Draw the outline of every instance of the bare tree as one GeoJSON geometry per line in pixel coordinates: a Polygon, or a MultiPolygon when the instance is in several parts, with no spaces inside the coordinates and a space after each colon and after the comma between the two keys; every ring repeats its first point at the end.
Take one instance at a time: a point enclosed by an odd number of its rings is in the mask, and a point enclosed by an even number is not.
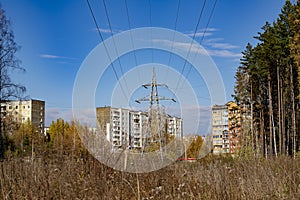
{"type": "Polygon", "coordinates": [[[2,107],[2,103],[8,100],[12,99],[16,99],[20,98],[20,95],[26,91],[25,87],[19,84],[13,82],[11,78],[11,74],[16,70],[23,72],[25,72],[25,69],[21,67],[20,62],[16,57],[15,54],[19,49],[19,47],[14,40],[14,36],[13,32],[10,27],[11,25],[10,20],[6,18],[4,10],[0,4],[0,101],[1,105],[0,128],[0,158],[3,158],[4,151],[3,140],[3,133],[4,135],[3,126],[3,122],[2,118],[4,117],[4,111],[2,107]]]}

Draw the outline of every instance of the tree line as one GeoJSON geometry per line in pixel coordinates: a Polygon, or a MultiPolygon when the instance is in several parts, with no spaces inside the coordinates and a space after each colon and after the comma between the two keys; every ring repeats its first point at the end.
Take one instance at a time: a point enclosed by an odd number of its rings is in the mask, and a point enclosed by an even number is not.
{"type": "Polygon", "coordinates": [[[234,98],[242,110],[243,116],[241,121],[243,148],[244,152],[250,152],[256,155],[261,155],[265,157],[283,155],[290,155],[295,156],[299,152],[300,142],[299,134],[300,132],[300,64],[300,2],[298,1],[294,4],[287,0],[277,19],[272,23],[266,22],[262,29],[255,38],[258,44],[247,44],[246,49],[242,52],[243,56],[235,74],[236,83],[234,87],[234,98]]]}
{"type": "Polygon", "coordinates": [[[24,123],[14,123],[14,125],[10,127],[9,131],[5,130],[2,133],[2,142],[4,149],[5,157],[8,158],[14,156],[25,156],[33,157],[47,155],[72,155],[76,158],[83,157],[87,152],[82,143],[78,132],[79,128],[75,121],[67,122],[60,118],[52,122],[49,128],[45,134],[41,133],[38,128],[33,125],[29,120],[24,123]]]}

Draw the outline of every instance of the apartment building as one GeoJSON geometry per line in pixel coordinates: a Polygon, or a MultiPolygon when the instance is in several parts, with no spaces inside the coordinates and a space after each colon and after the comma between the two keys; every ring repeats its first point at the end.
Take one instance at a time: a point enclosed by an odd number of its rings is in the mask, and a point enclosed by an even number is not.
{"type": "Polygon", "coordinates": [[[228,109],[227,105],[213,105],[212,108],[212,126],[213,146],[213,153],[215,154],[228,153],[229,151],[228,129],[228,109]]]}
{"type": "MultiPolygon", "coordinates": [[[[105,134],[107,140],[110,141],[115,148],[126,148],[141,149],[145,143],[148,136],[147,133],[150,126],[147,126],[148,120],[148,113],[146,112],[130,110],[121,108],[105,107],[96,108],[97,118],[98,124],[102,133],[105,134]]],[[[166,120],[166,127],[167,133],[176,137],[183,137],[182,123],[182,119],[175,117],[168,116],[166,120]]]]}
{"type": "Polygon", "coordinates": [[[168,116],[167,119],[167,133],[170,135],[172,135],[176,137],[181,138],[183,137],[183,126],[182,126],[183,124],[182,119],[177,117],[168,116]]]}
{"type": "Polygon", "coordinates": [[[241,139],[241,112],[240,108],[236,103],[232,102],[228,102],[227,104],[223,105],[214,105],[212,108],[212,125],[213,147],[213,154],[228,153],[234,153],[240,148],[241,144],[240,145],[241,139]]]}
{"type": "Polygon", "coordinates": [[[100,129],[101,132],[106,135],[106,139],[112,143],[114,147],[126,147],[130,144],[128,143],[129,139],[129,129],[130,131],[129,122],[129,109],[117,108],[106,107],[96,108],[97,118],[100,129]]]}
{"type": "Polygon", "coordinates": [[[15,100],[5,101],[1,102],[1,117],[4,121],[6,119],[14,122],[21,123],[25,123],[26,121],[30,121],[32,125],[36,128],[42,133],[43,133],[45,124],[45,101],[30,99],[32,100],[15,100]]]}
{"type": "Polygon", "coordinates": [[[131,128],[129,141],[130,147],[135,148],[142,148],[145,141],[146,134],[145,136],[145,134],[147,130],[148,115],[146,112],[136,111],[131,111],[130,114],[130,126],[131,128]]]}
{"type": "Polygon", "coordinates": [[[234,153],[241,148],[241,143],[240,145],[241,139],[241,110],[239,106],[235,103],[234,102],[230,102],[226,105],[228,105],[228,121],[229,139],[229,153],[234,153]]]}

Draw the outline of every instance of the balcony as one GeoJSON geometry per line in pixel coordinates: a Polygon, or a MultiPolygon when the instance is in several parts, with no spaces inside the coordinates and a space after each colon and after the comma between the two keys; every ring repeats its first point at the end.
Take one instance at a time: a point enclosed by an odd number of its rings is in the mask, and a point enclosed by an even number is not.
{"type": "Polygon", "coordinates": [[[116,127],[118,128],[112,128],[112,132],[120,132],[120,127],[116,127]]]}
{"type": "Polygon", "coordinates": [[[133,127],[136,128],[140,128],[140,125],[138,124],[134,124],[133,127]]]}
{"type": "Polygon", "coordinates": [[[112,134],[115,135],[120,135],[121,132],[118,130],[116,131],[112,131],[112,134]]]}
{"type": "Polygon", "coordinates": [[[121,146],[121,143],[117,141],[116,141],[112,143],[114,144],[112,145],[119,147],[121,146]]]}
{"type": "Polygon", "coordinates": [[[132,135],[135,137],[138,138],[142,137],[141,136],[141,134],[140,133],[136,133],[132,135]]]}

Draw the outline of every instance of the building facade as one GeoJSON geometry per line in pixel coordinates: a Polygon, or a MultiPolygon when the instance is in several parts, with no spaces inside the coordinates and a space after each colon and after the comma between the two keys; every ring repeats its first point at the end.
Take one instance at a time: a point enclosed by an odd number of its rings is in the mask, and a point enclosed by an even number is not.
{"type": "Polygon", "coordinates": [[[147,127],[148,116],[146,112],[136,111],[131,111],[130,114],[130,128],[131,126],[129,137],[130,135],[129,142],[129,146],[133,148],[142,148],[144,144],[146,135],[145,135],[147,127]]]}
{"type": "Polygon", "coordinates": [[[241,143],[241,112],[240,108],[236,103],[232,102],[228,102],[227,104],[223,105],[214,105],[212,108],[212,125],[213,147],[213,154],[229,153],[233,154],[238,150],[239,150],[241,146],[240,141],[241,143]]]}
{"type": "Polygon", "coordinates": [[[182,119],[177,117],[168,116],[167,119],[167,133],[170,135],[172,135],[176,137],[181,138],[183,137],[183,126],[182,126],[183,124],[182,119]]]}
{"type": "Polygon", "coordinates": [[[128,140],[129,142],[129,128],[130,130],[129,123],[130,119],[129,118],[129,110],[120,108],[102,107],[104,108],[98,108],[96,109],[97,117],[101,133],[106,135],[106,139],[112,143],[114,147],[125,147],[129,145],[128,140]]]}
{"type": "MultiPolygon", "coordinates": [[[[100,107],[96,109],[97,119],[100,130],[105,135],[107,140],[111,142],[112,146],[116,148],[124,148],[141,149],[144,145],[148,136],[146,133],[149,132],[149,126],[147,126],[148,120],[148,114],[147,112],[128,110],[128,109],[108,107],[100,107]]],[[[176,117],[172,117],[168,116],[166,120],[166,127],[167,133],[176,137],[182,137],[183,133],[182,124],[182,119],[176,117]]]]}
{"type": "Polygon", "coordinates": [[[229,153],[234,153],[238,151],[241,147],[241,143],[240,145],[241,139],[241,110],[239,106],[235,103],[234,102],[230,102],[226,105],[228,105],[228,121],[229,139],[229,153]]]}
{"type": "Polygon", "coordinates": [[[215,154],[228,153],[229,151],[228,129],[228,109],[227,105],[213,105],[212,108],[212,126],[213,146],[213,153],[215,154]]]}
{"type": "Polygon", "coordinates": [[[8,120],[19,123],[24,123],[28,121],[30,121],[34,128],[35,127],[41,133],[45,132],[44,131],[45,123],[45,101],[30,99],[32,100],[14,100],[1,102],[1,118],[4,120],[8,120]]]}

